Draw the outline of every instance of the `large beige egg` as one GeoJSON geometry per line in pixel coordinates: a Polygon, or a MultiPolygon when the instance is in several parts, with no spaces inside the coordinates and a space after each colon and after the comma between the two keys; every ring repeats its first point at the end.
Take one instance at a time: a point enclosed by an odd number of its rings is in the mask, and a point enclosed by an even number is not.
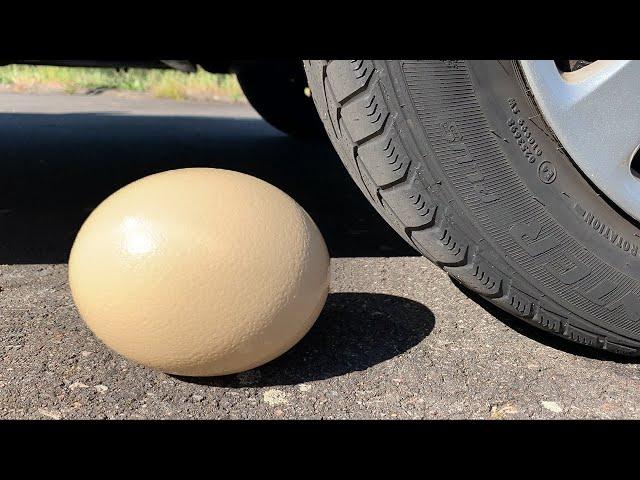
{"type": "Polygon", "coordinates": [[[69,258],[69,279],[73,298],[81,316],[89,327],[105,344],[131,360],[168,373],[192,376],[210,376],[234,373],[254,368],[279,356],[300,340],[315,322],[327,298],[329,256],[322,235],[308,214],[290,197],[272,185],[245,174],[221,169],[189,168],[155,174],[132,183],[112,194],[92,212],[78,233],[69,258]]]}

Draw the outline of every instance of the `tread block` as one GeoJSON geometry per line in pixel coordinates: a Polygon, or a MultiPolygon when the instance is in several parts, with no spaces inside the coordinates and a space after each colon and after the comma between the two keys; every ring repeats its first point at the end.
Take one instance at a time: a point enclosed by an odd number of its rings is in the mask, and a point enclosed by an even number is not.
{"type": "Polygon", "coordinates": [[[638,349],[625,346],[609,341],[603,346],[603,349],[619,354],[624,355],[638,355],[638,349]]]}
{"type": "Polygon", "coordinates": [[[572,325],[567,325],[564,335],[575,342],[585,345],[594,347],[599,345],[599,336],[595,334],[591,333],[579,328],[572,325]]]}
{"type": "Polygon", "coordinates": [[[535,302],[533,297],[512,286],[508,289],[508,293],[504,296],[494,300],[503,310],[524,318],[533,318],[535,311],[535,302]]]}
{"type": "Polygon", "coordinates": [[[400,180],[406,175],[411,162],[410,158],[404,146],[400,140],[395,126],[388,129],[384,134],[369,141],[358,147],[358,153],[361,162],[368,172],[376,184],[380,187],[384,187],[400,180]]]}
{"type": "Polygon", "coordinates": [[[548,310],[542,307],[540,307],[534,318],[534,321],[537,322],[540,327],[547,329],[555,333],[559,333],[564,329],[563,325],[567,322],[567,318],[554,312],[548,310]]]}
{"type": "Polygon", "coordinates": [[[352,141],[358,144],[371,137],[382,132],[389,116],[389,112],[380,87],[379,85],[374,88],[370,89],[367,94],[356,98],[341,109],[341,115],[352,141]]]}
{"type": "MultiPolygon", "coordinates": [[[[375,204],[380,203],[380,200],[378,196],[379,188],[378,186],[369,173],[367,169],[362,167],[362,159],[356,154],[356,159],[357,169],[360,175],[361,180],[364,187],[369,196],[371,202],[375,204]]],[[[393,217],[393,215],[389,215],[388,221],[389,220],[395,223],[401,231],[403,226],[402,226],[397,218],[393,217]]]]}
{"type": "Polygon", "coordinates": [[[502,295],[502,276],[498,270],[493,267],[488,261],[476,254],[471,264],[459,267],[445,267],[445,270],[451,275],[455,277],[462,282],[468,287],[486,297],[497,297],[502,295]]]}
{"type": "Polygon", "coordinates": [[[374,66],[370,60],[333,60],[327,67],[327,77],[337,102],[341,103],[350,97],[365,89],[374,71],[374,66]]]}
{"type": "Polygon", "coordinates": [[[328,123],[331,127],[333,131],[333,135],[337,138],[341,138],[340,123],[340,108],[335,100],[333,95],[329,94],[329,90],[330,86],[325,80],[326,84],[324,86],[327,91],[325,94],[325,99],[327,107],[323,114],[325,117],[325,123],[328,123]]]}
{"type": "Polygon", "coordinates": [[[421,230],[415,230],[410,233],[411,239],[418,249],[418,250],[428,252],[435,262],[441,265],[452,266],[464,265],[467,261],[467,255],[469,243],[465,236],[461,234],[455,226],[446,224],[449,222],[443,222],[441,225],[421,230]]]}
{"type": "Polygon", "coordinates": [[[404,226],[408,228],[422,228],[432,223],[437,207],[428,192],[427,188],[416,175],[412,180],[406,183],[387,190],[381,190],[380,193],[384,205],[391,210],[404,226]]]}

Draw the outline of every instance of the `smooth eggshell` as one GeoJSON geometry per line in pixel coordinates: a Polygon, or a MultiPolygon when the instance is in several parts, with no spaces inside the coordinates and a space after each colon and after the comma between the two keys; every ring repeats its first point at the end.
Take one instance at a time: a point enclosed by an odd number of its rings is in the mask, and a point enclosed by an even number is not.
{"type": "Polygon", "coordinates": [[[105,344],[131,360],[168,373],[192,376],[210,376],[234,373],[250,369],[274,359],[298,342],[315,322],[327,298],[329,256],[322,235],[308,214],[290,197],[272,185],[242,173],[210,168],[188,168],[151,175],[128,185],[111,195],[94,210],[82,226],[73,245],[69,261],[69,280],[74,301],[85,323],[105,344]]]}

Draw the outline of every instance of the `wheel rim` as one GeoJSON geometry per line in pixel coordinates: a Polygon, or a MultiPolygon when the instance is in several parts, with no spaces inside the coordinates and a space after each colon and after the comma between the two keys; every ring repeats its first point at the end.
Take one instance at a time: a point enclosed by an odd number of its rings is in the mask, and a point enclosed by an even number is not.
{"type": "Polygon", "coordinates": [[[543,116],[564,148],[578,167],[610,200],[636,220],[640,220],[640,179],[632,169],[632,160],[640,145],[640,61],[623,60],[598,60],[574,72],[560,72],[554,60],[521,60],[520,64],[528,85],[543,116]]]}

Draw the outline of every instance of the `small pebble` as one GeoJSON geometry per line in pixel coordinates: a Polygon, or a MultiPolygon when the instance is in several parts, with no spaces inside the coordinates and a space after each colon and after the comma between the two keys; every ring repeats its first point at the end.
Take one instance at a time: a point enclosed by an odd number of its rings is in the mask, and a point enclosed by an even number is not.
{"type": "Polygon", "coordinates": [[[37,412],[44,416],[55,420],[59,420],[63,417],[57,412],[53,411],[49,411],[43,408],[39,408],[37,412]]]}
{"type": "Polygon", "coordinates": [[[552,412],[556,413],[560,413],[563,411],[561,406],[556,402],[552,401],[542,401],[541,403],[544,408],[552,412]]]}
{"type": "Polygon", "coordinates": [[[89,388],[89,386],[81,382],[77,381],[77,382],[72,383],[69,387],[70,390],[74,390],[80,388],[89,388]]]}
{"type": "Polygon", "coordinates": [[[283,391],[276,389],[270,389],[265,391],[263,395],[263,400],[268,404],[272,406],[284,404],[287,404],[288,402],[286,395],[283,391]]]}

